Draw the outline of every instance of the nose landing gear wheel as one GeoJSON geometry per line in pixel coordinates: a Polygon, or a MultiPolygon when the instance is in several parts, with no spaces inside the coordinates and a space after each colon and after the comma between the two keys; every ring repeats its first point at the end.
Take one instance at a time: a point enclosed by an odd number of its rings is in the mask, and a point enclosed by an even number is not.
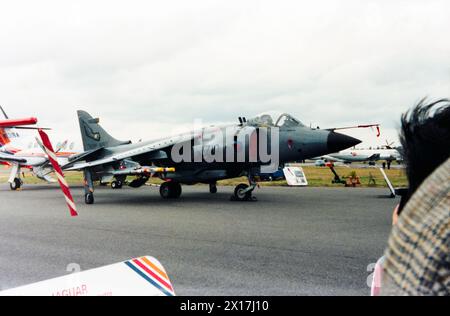
{"type": "Polygon", "coordinates": [[[160,194],[163,199],[176,199],[180,197],[182,193],[182,188],[180,184],[179,183],[171,182],[164,182],[160,187],[160,194]]]}
{"type": "Polygon", "coordinates": [[[10,187],[12,191],[16,191],[20,189],[22,185],[22,181],[18,178],[15,178],[11,184],[10,182],[10,187]]]}
{"type": "Polygon", "coordinates": [[[218,190],[217,187],[218,186],[214,183],[215,184],[210,184],[209,186],[209,190],[211,194],[216,194],[218,190]]]}
{"type": "Polygon", "coordinates": [[[235,189],[234,193],[233,198],[235,201],[248,201],[252,199],[252,191],[248,191],[249,186],[246,184],[239,184],[235,189]]]}

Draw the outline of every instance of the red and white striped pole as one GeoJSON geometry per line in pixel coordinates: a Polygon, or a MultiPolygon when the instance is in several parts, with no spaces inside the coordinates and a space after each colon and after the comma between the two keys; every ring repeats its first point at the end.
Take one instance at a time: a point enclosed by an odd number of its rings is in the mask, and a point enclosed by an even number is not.
{"type": "Polygon", "coordinates": [[[42,140],[44,148],[49,160],[53,167],[57,176],[59,183],[64,195],[68,206],[70,211],[70,215],[74,217],[74,216],[78,216],[77,210],[67,182],[64,177],[62,170],[58,163],[57,158],[52,145],[48,136],[43,130],[39,129],[38,131],[42,140]]]}

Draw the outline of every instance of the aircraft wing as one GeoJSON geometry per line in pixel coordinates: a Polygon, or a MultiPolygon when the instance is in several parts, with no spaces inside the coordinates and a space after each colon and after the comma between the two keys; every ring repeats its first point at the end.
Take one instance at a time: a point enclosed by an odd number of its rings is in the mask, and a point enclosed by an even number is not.
{"type": "Polygon", "coordinates": [[[335,157],[331,155],[324,155],[326,156],[322,156],[325,160],[333,162],[345,162],[345,160],[340,158],[335,157]]]}
{"type": "Polygon", "coordinates": [[[380,154],[378,153],[376,154],[374,154],[368,157],[367,160],[370,161],[375,161],[380,159],[380,154]]]}
{"type": "Polygon", "coordinates": [[[86,168],[90,168],[98,166],[112,163],[132,158],[138,156],[155,153],[155,157],[160,157],[158,152],[162,150],[170,147],[178,143],[186,142],[192,140],[192,135],[184,135],[186,136],[181,136],[144,144],[142,146],[129,149],[124,149],[124,151],[118,153],[114,153],[98,159],[89,161],[78,161],[84,158],[88,157],[91,159],[95,159],[96,154],[98,155],[103,148],[99,148],[98,152],[93,151],[91,152],[87,152],[86,155],[80,154],[81,158],[74,160],[63,166],[63,169],[69,171],[81,170],[86,168]]]}
{"type": "Polygon", "coordinates": [[[19,163],[26,163],[27,161],[27,160],[23,158],[17,157],[13,155],[8,154],[0,153],[0,161],[6,162],[19,163]]]}
{"type": "Polygon", "coordinates": [[[37,123],[37,119],[35,118],[25,118],[23,119],[12,119],[0,120],[0,128],[10,128],[20,126],[30,125],[34,125],[37,123]]]}
{"type": "Polygon", "coordinates": [[[68,158],[69,163],[64,166],[63,165],[63,169],[66,169],[82,161],[91,160],[95,160],[95,156],[97,158],[104,149],[105,148],[101,147],[100,148],[80,153],[81,154],[74,155],[68,158]]]}

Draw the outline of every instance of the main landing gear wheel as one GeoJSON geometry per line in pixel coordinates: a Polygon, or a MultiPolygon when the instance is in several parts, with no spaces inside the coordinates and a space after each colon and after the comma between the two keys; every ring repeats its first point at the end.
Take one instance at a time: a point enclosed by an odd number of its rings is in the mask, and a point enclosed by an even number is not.
{"type": "Polygon", "coordinates": [[[249,192],[249,185],[245,184],[239,184],[235,189],[234,194],[232,198],[236,201],[248,201],[252,200],[252,193],[251,189],[249,192]]]}
{"type": "Polygon", "coordinates": [[[123,182],[118,180],[114,181],[111,184],[111,188],[114,189],[121,189],[123,186],[123,182]]]}
{"type": "Polygon", "coordinates": [[[209,190],[211,194],[216,194],[218,191],[217,186],[214,182],[214,184],[210,184],[209,186],[209,190]]]}
{"type": "Polygon", "coordinates": [[[85,195],[85,202],[87,205],[91,205],[94,204],[94,195],[93,193],[89,193],[85,195]]]}
{"type": "Polygon", "coordinates": [[[179,183],[171,182],[164,182],[160,187],[160,194],[163,199],[175,199],[180,197],[182,193],[182,188],[180,184],[179,183]]]}
{"type": "Polygon", "coordinates": [[[10,182],[10,187],[12,191],[15,191],[20,189],[22,185],[22,181],[18,178],[15,178],[11,184],[10,182]]]}

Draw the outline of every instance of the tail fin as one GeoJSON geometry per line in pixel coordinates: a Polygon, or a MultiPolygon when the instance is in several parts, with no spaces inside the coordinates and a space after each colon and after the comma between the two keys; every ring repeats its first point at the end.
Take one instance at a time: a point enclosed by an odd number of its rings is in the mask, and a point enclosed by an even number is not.
{"type": "Polygon", "coordinates": [[[99,124],[99,118],[95,119],[88,113],[84,111],[77,111],[78,115],[80,127],[81,134],[84,148],[85,151],[92,150],[100,148],[115,147],[117,146],[132,143],[129,141],[120,141],[114,138],[107,133],[99,124]]]}
{"type": "Polygon", "coordinates": [[[28,140],[27,139],[22,137],[22,136],[16,128],[0,128],[0,148],[5,146],[6,147],[11,151],[16,151],[20,150],[17,148],[23,148],[27,145],[24,143],[28,140]]]}

